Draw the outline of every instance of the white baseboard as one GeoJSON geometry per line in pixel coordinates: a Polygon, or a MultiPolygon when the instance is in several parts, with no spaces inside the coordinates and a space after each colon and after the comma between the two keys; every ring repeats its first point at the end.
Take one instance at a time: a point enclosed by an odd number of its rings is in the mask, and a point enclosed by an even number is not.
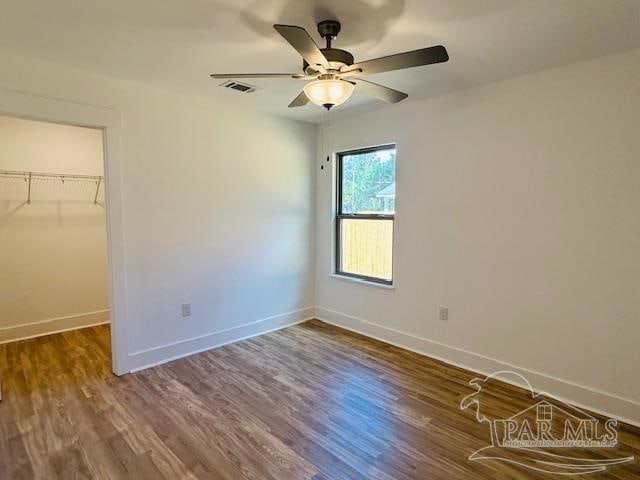
{"type": "Polygon", "coordinates": [[[71,330],[99,325],[105,323],[109,323],[109,310],[101,310],[99,311],[91,312],[62,317],[54,318],[27,324],[0,328],[0,344],[12,342],[71,330]]]}
{"type": "MultiPolygon", "coordinates": [[[[406,349],[485,376],[498,371],[508,370],[520,373],[533,385],[536,393],[547,392],[557,399],[581,408],[640,427],[640,403],[592,388],[504,362],[499,360],[460,349],[367,321],[360,318],[323,308],[316,307],[316,318],[330,324],[406,349]]],[[[522,387],[526,385],[515,385],[522,387]]]]}
{"type": "Polygon", "coordinates": [[[138,371],[191,355],[263,334],[297,324],[314,318],[314,306],[266,318],[236,327],[165,345],[129,354],[129,364],[131,373],[138,371]]]}

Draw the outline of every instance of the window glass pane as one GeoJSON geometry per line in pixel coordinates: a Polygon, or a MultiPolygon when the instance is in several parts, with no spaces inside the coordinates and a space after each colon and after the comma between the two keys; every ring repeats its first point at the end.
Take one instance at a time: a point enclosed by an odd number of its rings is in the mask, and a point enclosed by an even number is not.
{"type": "Polygon", "coordinates": [[[342,156],[342,172],[341,213],[348,214],[383,213],[392,215],[395,211],[395,172],[396,156],[395,147],[371,152],[349,154],[342,156]]]}
{"type": "Polygon", "coordinates": [[[392,253],[393,231],[393,220],[383,220],[349,219],[343,218],[340,225],[341,241],[341,271],[343,272],[391,281],[392,277],[392,253]]]}

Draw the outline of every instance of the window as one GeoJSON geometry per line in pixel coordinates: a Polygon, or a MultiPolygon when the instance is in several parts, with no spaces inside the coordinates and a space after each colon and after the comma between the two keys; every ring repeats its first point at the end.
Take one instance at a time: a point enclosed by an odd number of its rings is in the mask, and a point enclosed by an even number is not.
{"type": "Polygon", "coordinates": [[[548,404],[541,404],[537,406],[537,421],[548,421],[546,422],[552,421],[553,409],[552,405],[548,404]]]}
{"type": "Polygon", "coordinates": [[[377,147],[339,153],[337,157],[337,203],[335,224],[336,228],[336,273],[342,275],[390,285],[392,281],[392,258],[393,232],[395,209],[395,174],[396,154],[395,145],[377,147]]]}

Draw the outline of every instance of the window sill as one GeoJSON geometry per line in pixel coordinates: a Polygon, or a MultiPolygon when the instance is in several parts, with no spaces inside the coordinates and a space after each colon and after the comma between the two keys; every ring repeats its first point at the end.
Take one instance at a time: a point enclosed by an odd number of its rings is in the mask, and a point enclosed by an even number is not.
{"type": "Polygon", "coordinates": [[[370,286],[376,287],[389,290],[395,290],[395,285],[391,285],[374,282],[352,277],[347,276],[334,273],[331,273],[329,276],[333,278],[349,282],[370,286]]]}

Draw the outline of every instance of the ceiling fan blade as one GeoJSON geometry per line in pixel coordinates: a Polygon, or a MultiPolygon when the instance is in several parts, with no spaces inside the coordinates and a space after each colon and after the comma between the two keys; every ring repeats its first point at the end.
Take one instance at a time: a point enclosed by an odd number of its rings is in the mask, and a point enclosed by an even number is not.
{"type": "Polygon", "coordinates": [[[347,72],[355,70],[361,70],[360,75],[367,75],[432,64],[445,62],[449,60],[449,56],[444,46],[435,46],[426,48],[402,53],[370,60],[343,67],[343,72],[347,72]]]}
{"type": "Polygon", "coordinates": [[[275,24],[274,29],[289,42],[294,49],[314,68],[321,67],[325,69],[329,68],[328,61],[312,38],[304,28],[297,26],[275,24]]]}
{"type": "Polygon", "coordinates": [[[365,80],[357,78],[359,79],[354,79],[358,85],[358,89],[368,94],[390,103],[397,103],[408,97],[408,94],[365,80]]]}
{"type": "Polygon", "coordinates": [[[309,101],[308,97],[306,95],[303,90],[288,106],[290,108],[294,107],[298,107],[306,105],[309,101]]]}
{"type": "Polygon", "coordinates": [[[244,73],[240,74],[211,74],[210,77],[216,79],[229,79],[252,78],[302,78],[305,76],[301,74],[289,73],[244,73]]]}

